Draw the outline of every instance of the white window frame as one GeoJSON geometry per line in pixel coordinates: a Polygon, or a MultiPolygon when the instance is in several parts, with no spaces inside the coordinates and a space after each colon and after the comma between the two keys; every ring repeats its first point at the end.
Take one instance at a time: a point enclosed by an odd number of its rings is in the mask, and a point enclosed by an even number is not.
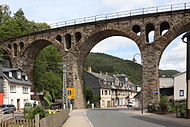
{"type": "Polygon", "coordinates": [[[10,85],[10,93],[16,93],[16,85],[10,85]]]}
{"type": "Polygon", "coordinates": [[[184,96],[184,90],[179,90],[179,96],[182,97],[184,96]]]}
{"type": "Polygon", "coordinates": [[[23,91],[22,89],[23,93],[24,94],[28,94],[29,92],[29,88],[27,87],[23,87],[23,91]]]}
{"type": "Polygon", "coordinates": [[[9,77],[12,78],[13,76],[11,70],[9,73],[9,77]]]}
{"type": "Polygon", "coordinates": [[[20,71],[17,71],[17,78],[20,79],[21,79],[22,75],[20,71]]]}

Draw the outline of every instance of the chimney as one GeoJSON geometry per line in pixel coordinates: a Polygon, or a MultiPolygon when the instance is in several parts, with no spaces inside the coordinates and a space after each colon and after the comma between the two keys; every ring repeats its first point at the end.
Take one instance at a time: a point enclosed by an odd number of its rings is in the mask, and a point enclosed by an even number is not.
{"type": "Polygon", "coordinates": [[[88,67],[88,72],[92,72],[92,68],[90,67],[88,67]]]}
{"type": "Polygon", "coordinates": [[[101,76],[102,75],[102,71],[100,71],[101,76]]]}

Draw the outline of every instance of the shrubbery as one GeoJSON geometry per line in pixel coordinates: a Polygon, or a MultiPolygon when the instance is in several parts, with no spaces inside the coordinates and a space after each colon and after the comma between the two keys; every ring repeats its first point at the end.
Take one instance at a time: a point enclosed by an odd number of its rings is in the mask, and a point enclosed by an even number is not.
{"type": "Polygon", "coordinates": [[[39,114],[40,115],[40,119],[44,118],[46,116],[46,112],[44,108],[44,107],[37,105],[36,107],[28,106],[24,108],[24,114],[25,118],[30,119],[34,119],[35,117],[35,115],[39,114]]]}
{"type": "Polygon", "coordinates": [[[163,113],[172,113],[176,112],[180,114],[180,115],[182,118],[185,114],[186,109],[186,105],[185,102],[168,102],[168,100],[167,96],[161,96],[160,98],[160,102],[161,103],[157,104],[156,103],[150,104],[147,106],[148,112],[163,113]]]}

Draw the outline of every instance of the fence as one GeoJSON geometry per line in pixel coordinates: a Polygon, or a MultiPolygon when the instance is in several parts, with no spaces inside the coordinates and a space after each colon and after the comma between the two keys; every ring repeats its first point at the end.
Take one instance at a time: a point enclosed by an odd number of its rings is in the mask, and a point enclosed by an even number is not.
{"type": "Polygon", "coordinates": [[[35,127],[35,120],[31,120],[21,119],[12,119],[14,118],[7,120],[1,122],[0,127],[35,127]]]}
{"type": "Polygon", "coordinates": [[[57,113],[44,118],[39,121],[40,124],[38,124],[40,125],[35,127],[61,127],[61,125],[65,122],[68,117],[69,113],[69,110],[63,110],[57,113]]]}
{"type": "Polygon", "coordinates": [[[52,115],[46,117],[40,120],[39,114],[35,116],[35,120],[19,119],[17,119],[13,118],[13,117],[7,120],[8,119],[4,120],[1,120],[0,125],[0,127],[61,127],[63,123],[67,120],[69,114],[69,110],[63,110],[61,111],[56,113],[52,115]]]}
{"type": "Polygon", "coordinates": [[[75,19],[64,21],[59,22],[55,23],[49,24],[51,28],[61,27],[66,26],[79,24],[93,22],[105,20],[112,19],[127,17],[131,16],[142,15],[146,14],[157,13],[171,11],[183,10],[190,9],[190,3],[182,3],[180,4],[175,4],[160,6],[144,8],[131,10],[124,11],[112,13],[96,15],[94,16],[87,17],[75,19]]]}

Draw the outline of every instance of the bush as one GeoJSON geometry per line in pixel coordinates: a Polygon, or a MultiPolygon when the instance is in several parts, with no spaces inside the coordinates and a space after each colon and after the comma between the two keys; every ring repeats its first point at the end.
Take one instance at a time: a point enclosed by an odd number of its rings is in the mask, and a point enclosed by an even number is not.
{"type": "Polygon", "coordinates": [[[24,108],[24,114],[25,118],[30,119],[34,119],[35,117],[35,115],[39,114],[40,115],[40,119],[44,118],[46,116],[46,112],[44,108],[41,106],[37,105],[36,107],[30,107],[24,108]]]}
{"type": "Polygon", "coordinates": [[[168,112],[172,112],[172,113],[176,112],[176,108],[175,103],[170,103],[167,108],[168,110],[168,112]]]}
{"type": "Polygon", "coordinates": [[[156,104],[150,104],[147,106],[148,112],[156,112],[157,110],[156,106],[154,105],[156,104]]]}

